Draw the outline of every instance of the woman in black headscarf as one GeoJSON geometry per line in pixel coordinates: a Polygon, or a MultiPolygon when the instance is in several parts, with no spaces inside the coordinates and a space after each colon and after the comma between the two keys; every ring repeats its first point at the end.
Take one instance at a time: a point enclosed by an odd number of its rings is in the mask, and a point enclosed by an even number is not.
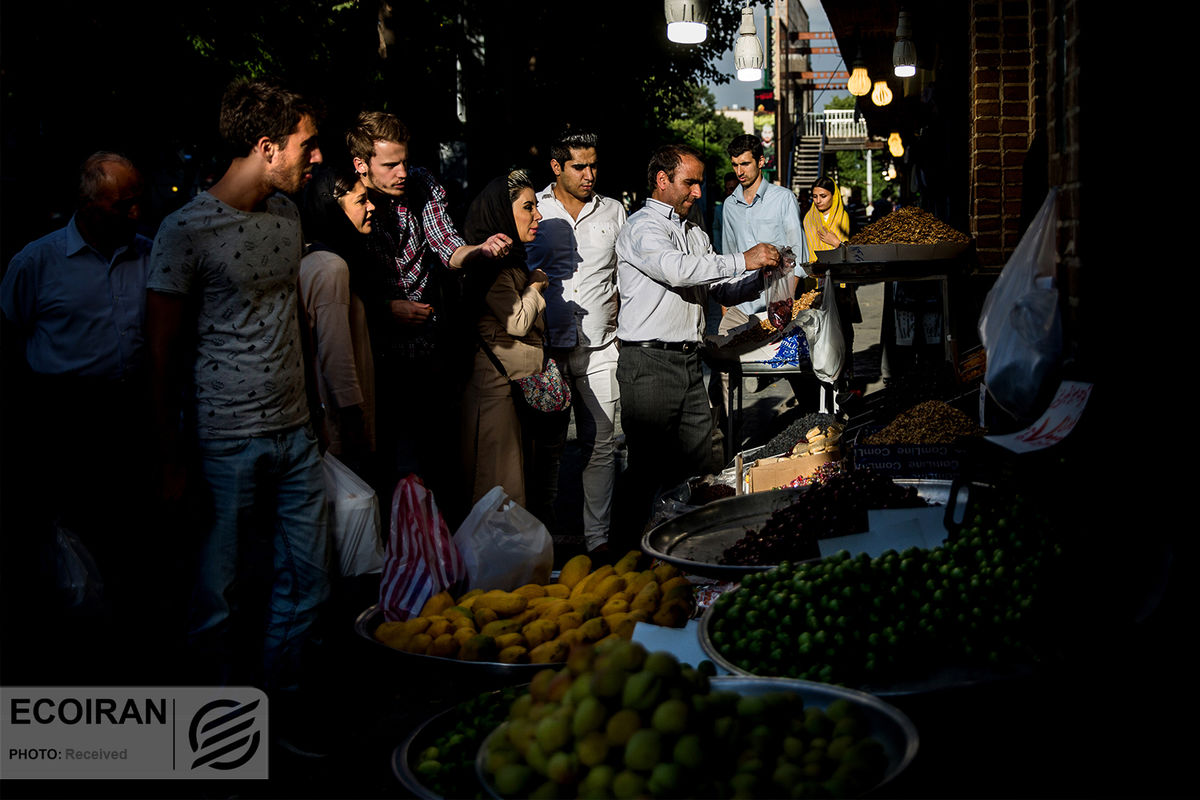
{"type": "Polygon", "coordinates": [[[524,244],[533,240],[541,217],[531,180],[525,171],[513,171],[490,182],[468,209],[464,235],[469,244],[480,244],[494,233],[504,233],[513,241],[508,256],[476,270],[469,280],[468,297],[473,297],[478,313],[476,325],[480,346],[476,349],[472,374],[465,391],[463,438],[464,460],[473,504],[496,485],[502,485],[507,495],[525,508],[526,490],[521,426],[509,382],[542,372],[544,358],[545,304],[542,294],[549,282],[542,270],[528,271],[524,244]],[[507,375],[502,375],[487,351],[499,361],[507,375]]]}
{"type": "Polygon", "coordinates": [[[351,168],[341,169],[323,163],[304,192],[302,220],[307,249],[301,263],[299,279],[300,302],[307,325],[309,351],[317,397],[313,403],[320,418],[320,436],[328,449],[361,474],[374,447],[375,412],[374,405],[374,371],[363,301],[351,289],[351,266],[364,256],[363,243],[371,228],[374,208],[358,175],[351,168]]]}

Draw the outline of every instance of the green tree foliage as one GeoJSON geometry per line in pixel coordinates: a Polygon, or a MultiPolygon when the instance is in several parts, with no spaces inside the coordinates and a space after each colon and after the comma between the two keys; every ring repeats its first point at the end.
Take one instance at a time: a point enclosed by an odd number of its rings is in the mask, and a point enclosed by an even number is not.
{"type": "Polygon", "coordinates": [[[712,0],[707,42],[691,46],[669,43],[661,4],[630,0],[602,3],[564,3],[558,0],[202,0],[167,4],[145,0],[63,0],[54,6],[25,11],[45,17],[39,24],[17,24],[9,3],[4,6],[3,47],[4,178],[9,186],[45,182],[30,153],[58,153],[54,208],[67,211],[74,172],[82,156],[98,148],[126,150],[151,171],[168,170],[163,192],[182,180],[184,196],[196,163],[216,164],[216,111],[223,88],[235,77],[276,76],[326,105],[322,144],[336,142],[349,119],[364,107],[395,111],[414,134],[410,154],[415,163],[439,167],[439,143],[464,143],[468,184],[474,188],[508,165],[535,167],[548,180],[548,144],[566,125],[597,129],[603,143],[601,190],[608,194],[643,191],[645,164],[653,147],[678,137],[671,121],[695,115],[695,85],[729,80],[713,66],[736,36],[741,0],[712,0]]]}
{"type": "Polygon", "coordinates": [[[710,169],[728,165],[728,156],[725,148],[731,139],[744,133],[741,123],[727,116],[717,113],[714,94],[705,86],[690,83],[691,98],[678,109],[676,117],[667,123],[676,140],[689,144],[702,152],[710,169]]]}

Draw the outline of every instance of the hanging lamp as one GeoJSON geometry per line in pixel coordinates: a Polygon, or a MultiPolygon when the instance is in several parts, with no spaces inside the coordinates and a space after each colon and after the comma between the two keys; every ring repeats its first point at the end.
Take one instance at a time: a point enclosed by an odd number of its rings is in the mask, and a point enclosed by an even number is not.
{"type": "Polygon", "coordinates": [[[873,103],[877,106],[883,107],[889,104],[893,100],[893,95],[888,86],[886,81],[881,80],[875,82],[871,97],[873,103]]]}
{"type": "Polygon", "coordinates": [[[900,158],[904,153],[904,146],[900,134],[896,131],[892,131],[889,136],[887,142],[890,154],[894,157],[900,158]]]}
{"type": "Polygon", "coordinates": [[[752,8],[745,5],[742,9],[742,21],[739,30],[739,36],[734,47],[734,57],[737,80],[746,82],[759,81],[763,78],[764,55],[762,46],[758,38],[754,20],[754,13],[752,8]]]}
{"type": "Polygon", "coordinates": [[[860,43],[855,57],[851,65],[851,74],[848,81],[847,88],[850,93],[855,96],[864,96],[870,93],[872,85],[864,60],[860,43]]]}
{"type": "Polygon", "coordinates": [[[912,33],[910,16],[909,12],[900,10],[893,52],[893,66],[895,75],[902,78],[915,76],[916,72],[916,49],[911,39],[912,33]]]}
{"type": "Polygon", "coordinates": [[[705,41],[707,34],[707,22],[709,11],[707,0],[664,0],[664,11],[667,23],[667,36],[670,41],[683,44],[695,44],[705,41]]]}

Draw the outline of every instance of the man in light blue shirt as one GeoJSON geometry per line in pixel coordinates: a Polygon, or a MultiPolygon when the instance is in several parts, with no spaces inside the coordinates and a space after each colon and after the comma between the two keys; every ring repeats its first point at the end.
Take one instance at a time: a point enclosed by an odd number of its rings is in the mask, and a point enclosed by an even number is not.
{"type": "MultiPolygon", "coordinates": [[[[722,252],[726,254],[740,252],[750,245],[765,241],[779,248],[790,247],[798,260],[794,273],[801,281],[807,274],[799,262],[807,253],[803,224],[796,197],[790,190],[765,180],[762,170],[766,162],[761,139],[754,135],[746,134],[734,138],[726,148],[739,185],[724,200],[722,218],[722,252]]],[[[723,335],[766,311],[765,295],[760,293],[757,297],[724,310],[717,333],[723,335]]],[[[722,425],[728,417],[728,373],[722,373],[720,381],[711,381],[710,397],[722,425]]],[[[727,449],[733,444],[725,442],[727,449]]]]}
{"type": "MultiPolygon", "coordinates": [[[[727,254],[740,252],[757,243],[766,242],[778,248],[789,247],[801,259],[807,251],[802,221],[797,200],[790,190],[764,180],[762,170],[765,160],[761,139],[747,134],[734,138],[727,148],[740,189],[734,189],[723,204],[721,251],[727,254]]],[[[765,312],[765,299],[760,296],[735,307],[746,316],[735,323],[722,325],[722,332],[747,321],[750,315],[765,312]]],[[[800,279],[808,275],[798,263],[795,273],[800,279]]]]}

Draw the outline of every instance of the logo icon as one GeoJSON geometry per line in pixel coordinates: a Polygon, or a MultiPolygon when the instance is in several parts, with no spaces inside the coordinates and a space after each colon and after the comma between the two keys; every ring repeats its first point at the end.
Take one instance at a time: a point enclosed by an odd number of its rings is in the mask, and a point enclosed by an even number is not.
{"type": "Polygon", "coordinates": [[[258,719],[256,712],[260,704],[260,700],[244,703],[229,699],[219,699],[205,704],[194,714],[189,727],[189,742],[193,753],[197,755],[191,766],[192,770],[204,766],[222,770],[233,770],[246,764],[256,754],[261,742],[261,732],[256,726],[258,719]]]}

